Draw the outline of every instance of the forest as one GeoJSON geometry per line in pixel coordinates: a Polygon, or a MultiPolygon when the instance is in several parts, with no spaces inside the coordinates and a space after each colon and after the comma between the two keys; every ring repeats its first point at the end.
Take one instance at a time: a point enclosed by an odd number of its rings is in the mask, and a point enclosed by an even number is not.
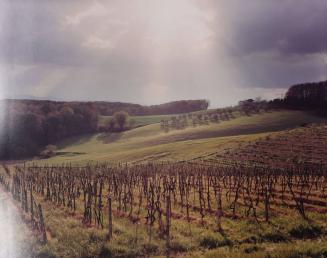
{"type": "Polygon", "coordinates": [[[0,147],[0,159],[19,159],[33,156],[38,154],[42,148],[49,144],[53,144],[62,139],[73,136],[97,132],[98,130],[98,117],[101,115],[112,115],[117,112],[124,111],[131,115],[150,115],[180,113],[207,109],[209,103],[204,100],[189,100],[177,101],[159,105],[147,106],[143,106],[135,104],[116,102],[62,102],[50,101],[28,100],[8,100],[1,101],[0,107],[2,111],[0,115],[1,124],[0,147]]]}
{"type": "Polygon", "coordinates": [[[285,103],[287,106],[306,109],[307,108],[327,108],[327,81],[322,81],[315,83],[306,83],[302,84],[294,85],[290,87],[286,94],[285,99],[285,103]]]}

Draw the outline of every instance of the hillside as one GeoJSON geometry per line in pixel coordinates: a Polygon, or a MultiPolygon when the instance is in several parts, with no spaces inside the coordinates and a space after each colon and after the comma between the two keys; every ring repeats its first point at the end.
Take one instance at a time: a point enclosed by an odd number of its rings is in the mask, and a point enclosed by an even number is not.
{"type": "Polygon", "coordinates": [[[222,163],[231,162],[244,163],[274,167],[284,168],[291,164],[305,164],[313,167],[316,165],[327,165],[327,152],[326,148],[327,136],[327,125],[313,125],[315,126],[310,126],[295,128],[290,130],[286,130],[271,133],[263,137],[258,138],[250,143],[235,149],[226,150],[222,153],[220,152],[216,152],[201,158],[207,162],[224,162],[222,163]]]}
{"type": "MultiPolygon", "coordinates": [[[[151,124],[158,123],[163,119],[168,119],[172,116],[170,115],[150,115],[146,116],[131,116],[130,118],[133,122],[133,127],[137,127],[151,124]]],[[[113,116],[99,116],[98,126],[106,126],[108,122],[112,117],[113,116]]]]}
{"type": "Polygon", "coordinates": [[[188,127],[184,129],[165,132],[160,128],[160,124],[156,123],[120,133],[109,133],[95,134],[71,138],[60,143],[58,151],[58,156],[48,159],[37,161],[40,163],[64,163],[62,162],[82,163],[103,161],[114,162],[127,162],[151,160],[170,160],[191,159],[215,152],[223,152],[227,149],[232,149],[238,147],[243,144],[251,142],[266,136],[271,132],[294,128],[302,125],[306,123],[322,123],[327,122],[327,118],[319,117],[307,112],[297,111],[277,111],[249,116],[243,116],[227,121],[194,127],[188,127]]]}
{"type": "MultiPolygon", "coordinates": [[[[99,117],[111,115],[123,111],[127,112],[131,115],[155,115],[170,114],[190,112],[207,109],[209,103],[205,100],[184,100],[149,106],[144,106],[136,104],[117,102],[101,102],[97,101],[91,102],[71,102],[40,100],[28,100],[6,99],[0,101],[0,122],[0,160],[5,160],[29,158],[39,154],[47,145],[56,143],[60,140],[70,137],[101,131],[106,131],[107,127],[105,126],[100,129],[98,121],[99,117]]],[[[143,121],[140,117],[136,120],[142,121],[138,125],[148,123],[152,121],[143,121]]],[[[124,125],[119,127],[119,131],[125,129],[124,125]]]]}

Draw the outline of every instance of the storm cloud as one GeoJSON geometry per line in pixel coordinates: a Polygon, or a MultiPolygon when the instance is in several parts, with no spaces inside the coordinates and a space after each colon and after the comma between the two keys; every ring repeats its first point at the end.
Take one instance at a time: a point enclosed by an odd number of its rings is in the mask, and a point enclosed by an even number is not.
{"type": "Polygon", "coordinates": [[[204,98],[209,99],[213,107],[235,104],[238,100],[250,97],[277,98],[292,84],[309,81],[325,80],[327,76],[327,31],[325,27],[327,23],[327,2],[323,0],[253,0],[249,1],[237,0],[147,0],[77,1],[5,0],[0,2],[0,81],[1,97],[26,97],[68,100],[94,100],[125,101],[146,104],[152,104],[181,99],[204,98]]]}

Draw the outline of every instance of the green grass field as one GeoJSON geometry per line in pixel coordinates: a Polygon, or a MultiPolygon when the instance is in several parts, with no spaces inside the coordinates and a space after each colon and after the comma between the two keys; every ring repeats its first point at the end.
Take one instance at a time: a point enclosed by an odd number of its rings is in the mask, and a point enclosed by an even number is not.
{"type": "Polygon", "coordinates": [[[298,111],[278,111],[276,112],[263,113],[250,116],[241,116],[231,120],[218,123],[212,123],[195,127],[188,127],[184,129],[165,132],[160,128],[160,124],[155,122],[158,117],[154,118],[147,117],[140,121],[152,123],[152,124],[140,127],[127,131],[119,133],[106,133],[70,138],[58,144],[58,149],[59,155],[49,159],[37,160],[32,162],[53,164],[66,163],[83,164],[91,162],[132,162],[162,160],[188,160],[214,152],[224,151],[228,149],[236,148],[243,144],[251,142],[263,137],[272,132],[288,129],[300,126],[304,123],[322,123],[327,121],[327,118],[318,117],[310,113],[298,111]]]}
{"type": "MultiPolygon", "coordinates": [[[[172,117],[174,115],[152,115],[150,116],[132,116],[131,115],[130,120],[133,120],[133,127],[138,127],[156,123],[158,123],[163,119],[168,119],[172,117]]],[[[100,116],[99,119],[99,126],[105,126],[112,117],[113,116],[100,116]]]]}
{"type": "MultiPolygon", "coordinates": [[[[133,120],[133,127],[138,127],[152,124],[156,123],[160,123],[161,120],[168,120],[175,116],[178,116],[178,114],[171,114],[167,115],[155,115],[135,116],[130,116],[130,120],[133,120]]],[[[99,116],[99,120],[98,124],[99,126],[103,126],[107,125],[108,121],[113,117],[111,116],[99,116]]],[[[214,111],[213,109],[207,109],[209,110],[204,110],[200,111],[192,112],[192,114],[206,114],[206,113],[214,111]]]]}

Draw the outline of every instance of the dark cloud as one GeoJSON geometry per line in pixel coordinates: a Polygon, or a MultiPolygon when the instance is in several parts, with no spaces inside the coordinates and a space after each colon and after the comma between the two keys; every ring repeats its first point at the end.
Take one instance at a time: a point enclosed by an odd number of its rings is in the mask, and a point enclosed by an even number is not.
{"type": "MultiPolygon", "coordinates": [[[[327,2],[323,0],[314,0],[310,1],[302,0],[289,0],[267,1],[255,0],[246,2],[239,0],[231,0],[225,7],[223,12],[220,12],[227,21],[230,35],[235,47],[234,50],[236,54],[249,54],[259,52],[276,50],[283,55],[302,55],[322,53],[327,53],[327,32],[326,28],[327,20],[327,2]]],[[[217,8],[222,4],[222,1],[218,1],[217,8]]]]}

